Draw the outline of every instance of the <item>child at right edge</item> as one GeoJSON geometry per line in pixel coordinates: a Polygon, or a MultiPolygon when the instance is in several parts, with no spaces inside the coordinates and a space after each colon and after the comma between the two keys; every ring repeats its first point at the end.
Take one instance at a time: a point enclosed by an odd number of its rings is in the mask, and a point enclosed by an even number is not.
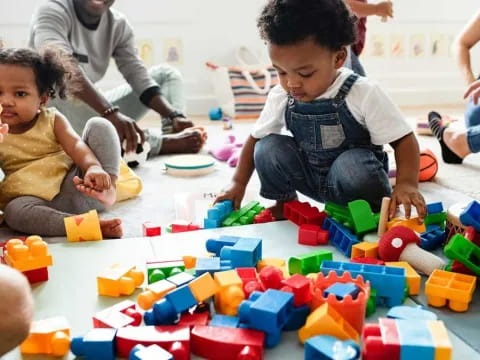
{"type": "Polygon", "coordinates": [[[342,0],[271,0],[264,6],[257,23],[262,38],[266,41],[270,58],[279,75],[280,85],[271,90],[263,110],[243,148],[232,182],[217,198],[216,202],[228,199],[234,201],[234,208],[239,208],[252,173],[256,168],[261,184],[260,196],[277,201],[271,209],[276,219],[283,219],[283,203],[297,199],[297,191],[321,203],[328,201],[344,205],[356,199],[363,199],[369,202],[373,211],[379,211],[383,197],[391,196],[389,216],[393,217],[399,205],[403,205],[406,217],[410,218],[413,205],[422,221],[426,213],[425,202],[418,189],[419,147],[412,130],[391,100],[375,83],[342,67],[347,54],[346,47],[355,41],[355,20],[342,0]],[[397,166],[396,186],[393,193],[388,180],[388,158],[382,147],[388,143],[393,147],[397,166]],[[285,127],[292,135],[280,134],[285,127]]]}

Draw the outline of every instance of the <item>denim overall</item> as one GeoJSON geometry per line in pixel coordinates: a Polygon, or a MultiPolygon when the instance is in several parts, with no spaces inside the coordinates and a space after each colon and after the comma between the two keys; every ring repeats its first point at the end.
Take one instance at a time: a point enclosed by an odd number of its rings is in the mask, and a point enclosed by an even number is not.
{"type": "Polygon", "coordinates": [[[341,204],[357,199],[364,199],[370,202],[375,211],[379,209],[382,197],[390,194],[391,190],[388,179],[388,158],[382,147],[371,143],[369,132],[357,122],[347,107],[345,99],[359,75],[352,74],[345,80],[336,96],[332,99],[321,99],[306,103],[297,101],[289,96],[285,117],[288,130],[292,133],[293,137],[284,135],[272,134],[265,137],[256,143],[254,155],[255,164],[261,183],[261,195],[266,198],[277,200],[289,200],[295,198],[298,191],[320,202],[331,201],[341,204]]]}

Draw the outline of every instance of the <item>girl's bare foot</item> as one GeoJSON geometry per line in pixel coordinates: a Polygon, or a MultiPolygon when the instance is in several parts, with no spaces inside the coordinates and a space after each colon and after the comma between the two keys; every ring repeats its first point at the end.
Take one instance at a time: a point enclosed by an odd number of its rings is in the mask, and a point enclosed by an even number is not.
{"type": "Polygon", "coordinates": [[[114,204],[116,199],[116,189],[114,185],[113,185],[107,190],[98,191],[90,187],[85,185],[83,180],[76,175],[73,179],[74,184],[76,185],[76,189],[81,192],[91,197],[96,199],[101,202],[107,206],[110,206],[114,204]]]}
{"type": "Polygon", "coordinates": [[[117,219],[107,219],[109,220],[101,219],[99,220],[100,224],[101,231],[104,238],[121,238],[123,235],[123,230],[122,223],[121,219],[115,218],[117,219]]]}

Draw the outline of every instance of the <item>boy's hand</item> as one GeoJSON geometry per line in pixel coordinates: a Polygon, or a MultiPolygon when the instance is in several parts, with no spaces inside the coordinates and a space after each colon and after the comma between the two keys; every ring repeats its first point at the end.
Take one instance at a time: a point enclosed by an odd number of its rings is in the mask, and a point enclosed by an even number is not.
{"type": "Polygon", "coordinates": [[[108,190],[111,186],[111,179],[110,174],[106,173],[104,169],[97,165],[93,165],[88,168],[85,174],[83,181],[84,185],[98,191],[108,190]]]}
{"type": "Polygon", "coordinates": [[[411,216],[411,210],[412,204],[416,208],[419,219],[423,221],[423,220],[426,215],[426,205],[425,201],[423,197],[418,190],[416,186],[405,184],[397,184],[391,196],[391,202],[390,206],[389,217],[392,218],[395,216],[396,210],[399,205],[403,204],[406,218],[409,219],[411,216]]]}
{"type": "Polygon", "coordinates": [[[235,211],[236,210],[240,208],[242,200],[244,196],[246,188],[246,186],[240,184],[235,182],[231,183],[229,187],[222,191],[217,197],[214,202],[214,204],[221,201],[226,200],[232,200],[235,211]]]}

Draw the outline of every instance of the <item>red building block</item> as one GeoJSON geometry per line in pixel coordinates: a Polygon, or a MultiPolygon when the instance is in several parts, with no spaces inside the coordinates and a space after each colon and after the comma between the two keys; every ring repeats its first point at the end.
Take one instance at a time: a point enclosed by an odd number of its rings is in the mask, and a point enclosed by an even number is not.
{"type": "Polygon", "coordinates": [[[382,260],[374,258],[368,257],[361,258],[357,257],[350,259],[350,262],[355,263],[365,264],[374,265],[385,265],[385,262],[382,260]]]}
{"type": "Polygon", "coordinates": [[[271,210],[267,209],[263,210],[258,214],[254,217],[254,222],[255,224],[260,223],[264,223],[276,221],[276,219],[277,218],[273,217],[271,210]]]}
{"type": "Polygon", "coordinates": [[[264,289],[279,289],[283,286],[282,282],[284,279],[283,272],[279,269],[272,266],[267,266],[260,271],[259,276],[262,285],[264,289]]]}
{"type": "Polygon", "coordinates": [[[206,311],[202,312],[193,312],[195,313],[186,312],[182,314],[180,320],[177,325],[180,326],[188,326],[191,328],[198,325],[208,325],[208,324],[210,320],[210,315],[209,311],[206,311]]]}
{"type": "Polygon", "coordinates": [[[296,200],[284,204],[283,213],[286,218],[294,223],[298,225],[307,224],[312,224],[322,226],[325,219],[327,215],[325,212],[320,212],[316,207],[312,207],[309,203],[296,200]]]}
{"type": "Polygon", "coordinates": [[[48,271],[48,267],[45,267],[41,268],[22,272],[27,278],[30,284],[34,284],[40,282],[48,281],[49,277],[48,271]]]}
{"type": "Polygon", "coordinates": [[[362,340],[364,347],[362,355],[362,360],[382,360],[386,359],[393,360],[400,360],[401,346],[399,336],[394,319],[389,319],[381,318],[379,320],[379,324],[366,324],[363,329],[362,336],[362,340]]]}
{"type": "Polygon", "coordinates": [[[320,244],[324,245],[328,243],[329,234],[327,230],[323,230],[320,226],[311,224],[303,224],[299,226],[298,237],[298,242],[299,244],[316,246],[314,245],[320,245],[320,244]]]}
{"type": "Polygon", "coordinates": [[[312,294],[310,290],[311,282],[309,278],[300,274],[294,274],[289,278],[282,281],[282,283],[284,286],[281,290],[293,293],[294,297],[294,306],[298,307],[310,302],[312,298],[312,294]]]}
{"type": "Polygon", "coordinates": [[[201,229],[200,226],[192,224],[171,224],[171,232],[174,233],[185,232],[197,230],[201,229]]]}
{"type": "Polygon", "coordinates": [[[136,310],[136,306],[134,302],[130,300],[125,300],[101,311],[96,314],[93,318],[93,328],[119,328],[127,326],[139,326],[142,321],[142,314],[136,310]]]}
{"type": "Polygon", "coordinates": [[[152,223],[153,222],[146,222],[144,223],[143,224],[143,236],[146,237],[160,236],[161,234],[161,227],[152,223]]]}

